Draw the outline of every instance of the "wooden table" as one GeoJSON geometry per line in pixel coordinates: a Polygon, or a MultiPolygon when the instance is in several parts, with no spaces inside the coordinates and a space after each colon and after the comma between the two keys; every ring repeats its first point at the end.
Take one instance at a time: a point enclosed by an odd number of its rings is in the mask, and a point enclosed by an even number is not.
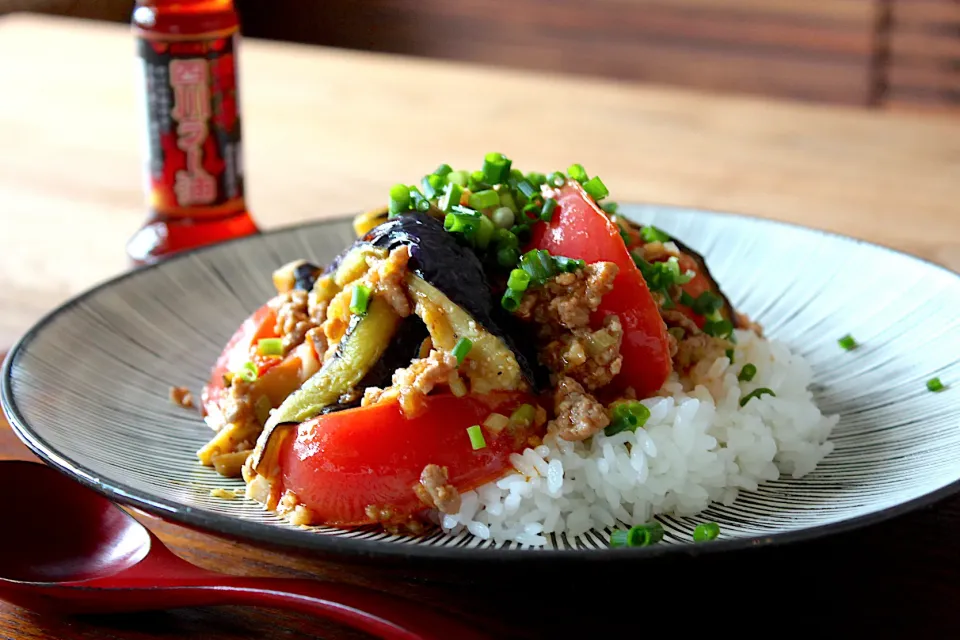
{"type": "MultiPolygon", "coordinates": [[[[617,199],[691,205],[798,222],[893,246],[960,270],[960,121],[791,104],[286,45],[246,40],[241,53],[245,155],[251,208],[263,228],[356,210],[381,202],[393,181],[412,181],[441,162],[472,167],[489,150],[502,150],[524,167],[554,169],[578,161],[603,178],[617,199]]],[[[761,609],[789,617],[791,628],[830,624],[847,633],[876,628],[889,633],[900,625],[917,632],[959,628],[960,497],[881,526],[817,542],[689,563],[668,562],[624,569],[622,577],[594,585],[587,574],[568,584],[518,580],[505,584],[526,606],[503,606],[499,588],[451,586],[250,547],[148,519],[151,527],[180,554],[203,565],[251,575],[305,575],[370,584],[483,617],[504,636],[538,637],[529,612],[543,603],[562,617],[539,616],[561,638],[579,625],[600,624],[592,633],[645,629],[661,614],[676,622],[689,619],[680,606],[700,606],[713,617],[697,617],[701,629],[710,621],[760,630],[754,615],[761,609]],[[598,610],[615,614],[604,623],[593,620],[598,610]],[[731,612],[748,620],[724,622],[731,612]]],[[[13,15],[0,20],[0,346],[7,347],[40,315],[69,296],[126,268],[124,244],[143,219],[137,111],[134,107],[132,42],[124,28],[13,15]]],[[[38,638],[354,638],[360,635],[322,621],[264,610],[183,610],[170,613],[76,619],[42,618],[0,603],[0,636],[38,638]]],[[[5,424],[0,425],[0,458],[30,457],[5,424]]]]}

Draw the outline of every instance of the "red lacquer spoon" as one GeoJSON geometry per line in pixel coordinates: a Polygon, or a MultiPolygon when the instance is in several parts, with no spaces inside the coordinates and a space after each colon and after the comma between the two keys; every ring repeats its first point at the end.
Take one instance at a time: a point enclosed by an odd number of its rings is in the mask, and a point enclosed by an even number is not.
{"type": "Polygon", "coordinates": [[[7,502],[0,554],[0,598],[28,609],[57,613],[101,613],[215,605],[245,605],[285,608],[327,617],[386,640],[478,639],[487,637],[470,626],[417,603],[358,587],[309,580],[235,577],[204,570],[177,557],[138,521],[105,498],[47,466],[31,462],[5,461],[0,462],[0,484],[14,499],[7,502]]]}

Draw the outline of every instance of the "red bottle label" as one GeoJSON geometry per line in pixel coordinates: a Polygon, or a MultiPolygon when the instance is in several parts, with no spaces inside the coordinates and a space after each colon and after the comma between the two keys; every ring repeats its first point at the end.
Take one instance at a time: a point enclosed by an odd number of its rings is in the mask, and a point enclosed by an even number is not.
{"type": "Polygon", "coordinates": [[[235,55],[238,35],[235,31],[201,39],[161,39],[154,36],[138,38],[137,46],[142,75],[141,95],[146,118],[147,154],[146,185],[150,209],[167,217],[206,217],[228,215],[244,209],[241,131],[235,55]]]}

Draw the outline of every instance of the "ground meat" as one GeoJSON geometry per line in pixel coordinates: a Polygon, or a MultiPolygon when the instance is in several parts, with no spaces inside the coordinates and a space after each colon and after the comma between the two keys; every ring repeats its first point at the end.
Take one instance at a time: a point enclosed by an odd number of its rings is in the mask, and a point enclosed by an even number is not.
{"type": "Polygon", "coordinates": [[[317,323],[312,320],[308,311],[308,292],[301,290],[292,290],[279,295],[274,305],[277,313],[277,320],[275,330],[282,338],[284,354],[302,343],[308,331],[316,327],[317,323]]]}
{"type": "Polygon", "coordinates": [[[382,296],[401,317],[408,317],[411,312],[411,305],[407,296],[406,279],[408,262],[410,258],[409,247],[401,246],[392,250],[385,260],[371,261],[371,268],[368,278],[374,294],[382,296]]]}
{"type": "Polygon", "coordinates": [[[725,355],[727,350],[732,348],[733,344],[727,340],[700,333],[700,334],[687,337],[679,341],[677,352],[674,358],[674,364],[677,371],[682,374],[701,361],[713,361],[720,357],[725,355]]]}
{"type": "Polygon", "coordinates": [[[392,386],[386,389],[372,387],[365,389],[362,406],[373,404],[389,396],[398,395],[402,410],[406,416],[413,417],[421,411],[424,398],[439,384],[448,383],[451,378],[450,374],[458,369],[457,359],[451,353],[432,349],[428,357],[414,360],[409,367],[395,371],[392,380],[392,386]]]}
{"type": "Polygon", "coordinates": [[[224,424],[238,423],[243,424],[256,420],[255,410],[251,390],[251,384],[238,376],[234,376],[228,393],[224,397],[221,404],[221,409],[224,419],[224,424]]]}
{"type": "Polygon", "coordinates": [[[542,287],[529,290],[525,295],[516,313],[521,319],[532,320],[542,326],[559,325],[568,329],[582,328],[589,324],[590,314],[596,310],[605,294],[612,290],[614,280],[619,270],[616,264],[609,262],[598,262],[587,265],[584,269],[571,273],[563,273],[553,277],[542,287]]]}
{"type": "Polygon", "coordinates": [[[170,401],[184,408],[193,408],[194,404],[192,394],[189,389],[185,387],[178,386],[176,387],[171,387],[169,393],[170,401]]]}
{"type": "Polygon", "coordinates": [[[702,332],[694,321],[689,316],[682,312],[674,309],[666,309],[660,308],[660,316],[668,327],[678,327],[683,329],[686,335],[696,335],[702,332]]]}
{"type": "Polygon", "coordinates": [[[305,340],[311,343],[315,352],[321,360],[323,359],[328,347],[327,339],[322,327],[318,326],[308,330],[305,336],[305,340]]]}
{"type": "Polygon", "coordinates": [[[457,489],[448,483],[449,477],[447,468],[433,464],[429,464],[424,467],[420,477],[420,481],[414,488],[415,493],[421,501],[445,514],[453,514],[458,512],[461,504],[461,499],[457,489]]]}
{"type": "Polygon", "coordinates": [[[556,417],[549,428],[555,430],[562,439],[573,441],[581,441],[595,434],[609,424],[609,418],[603,405],[590,394],[586,392],[580,384],[570,377],[561,377],[554,391],[554,410],[556,417]]]}
{"type": "Polygon", "coordinates": [[[426,528],[425,524],[414,516],[397,516],[391,507],[382,507],[375,505],[368,505],[365,509],[365,513],[370,520],[374,523],[379,524],[389,533],[396,535],[403,535],[408,534],[417,536],[421,535],[425,532],[426,528]]]}
{"type": "Polygon", "coordinates": [[[623,359],[620,350],[623,334],[623,329],[617,316],[611,315],[604,320],[603,328],[595,331],[585,328],[580,328],[562,333],[555,339],[546,344],[540,351],[540,358],[543,364],[556,373],[560,373],[572,378],[589,390],[595,390],[609,383],[620,371],[623,359]]]}
{"type": "Polygon", "coordinates": [[[672,242],[663,243],[659,241],[647,243],[633,250],[635,253],[639,253],[642,258],[648,262],[656,262],[665,261],[672,257],[679,258],[680,254],[676,245],[672,242]]]}

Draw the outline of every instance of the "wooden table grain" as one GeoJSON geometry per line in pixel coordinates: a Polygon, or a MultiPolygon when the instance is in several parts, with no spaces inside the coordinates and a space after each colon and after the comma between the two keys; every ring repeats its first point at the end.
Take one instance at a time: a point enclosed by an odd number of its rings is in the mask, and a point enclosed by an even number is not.
{"type": "MultiPolygon", "coordinates": [[[[493,148],[505,152],[526,168],[555,169],[577,161],[603,177],[617,199],[687,205],[790,221],[879,242],[960,270],[960,120],[812,106],[323,49],[247,40],[241,48],[242,106],[249,202],[263,228],[354,211],[379,203],[395,180],[412,181],[441,162],[470,167],[493,148]]],[[[418,570],[359,566],[244,545],[138,515],[178,553],[204,566],[247,575],[304,576],[359,583],[437,604],[486,625],[496,637],[569,637],[575,629],[588,629],[591,635],[652,630],[658,619],[756,631],[772,629],[754,617],[761,611],[779,616],[793,629],[925,634],[960,631],[959,497],[884,524],[810,543],[688,562],[671,560],[638,567],[607,568],[601,581],[588,572],[560,575],[477,574],[466,584],[424,579],[418,570]]],[[[0,19],[0,337],[4,349],[45,312],[74,294],[127,268],[123,245],[143,219],[132,43],[126,29],[92,23],[17,15],[0,19]]],[[[188,609],[154,614],[73,618],[41,617],[0,602],[0,637],[59,639],[247,638],[361,638],[362,634],[312,618],[258,609],[188,609]]],[[[5,423],[0,423],[0,458],[30,458],[5,423]]]]}

